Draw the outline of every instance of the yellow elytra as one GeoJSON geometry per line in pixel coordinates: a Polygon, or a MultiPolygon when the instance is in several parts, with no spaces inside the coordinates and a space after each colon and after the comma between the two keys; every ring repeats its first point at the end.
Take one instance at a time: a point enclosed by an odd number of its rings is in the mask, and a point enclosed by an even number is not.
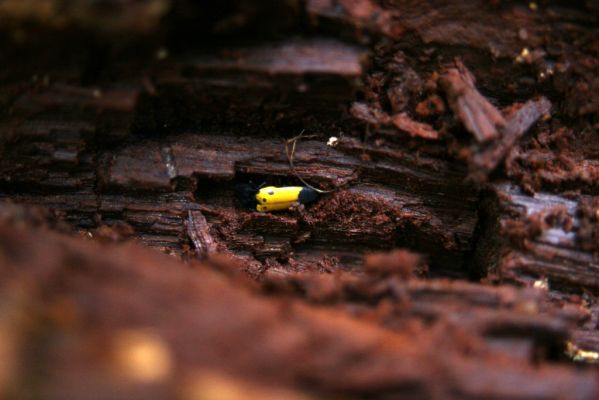
{"type": "Polygon", "coordinates": [[[301,186],[293,186],[279,187],[269,186],[261,188],[255,196],[257,203],[256,207],[257,211],[264,212],[290,209],[289,208],[295,203],[300,203],[305,204],[314,200],[318,197],[318,193],[314,190],[310,188],[301,186]]]}

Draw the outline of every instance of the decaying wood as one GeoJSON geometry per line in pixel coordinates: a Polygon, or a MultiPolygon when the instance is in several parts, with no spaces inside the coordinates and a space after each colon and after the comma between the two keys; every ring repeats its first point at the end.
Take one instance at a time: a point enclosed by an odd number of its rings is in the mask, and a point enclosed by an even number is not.
{"type": "Polygon", "coordinates": [[[520,138],[540,117],[548,117],[551,106],[549,100],[543,97],[529,101],[522,105],[512,105],[505,116],[477,91],[474,85],[474,76],[461,62],[457,61],[455,67],[447,68],[440,77],[440,82],[446,93],[449,104],[454,113],[468,130],[474,135],[477,141],[471,148],[471,152],[467,158],[472,178],[481,181],[485,180],[497,167],[520,138]]]}
{"type": "Polygon", "coordinates": [[[412,120],[407,115],[402,113],[392,117],[392,123],[399,129],[406,132],[411,136],[416,137],[420,137],[426,139],[439,139],[439,132],[435,131],[430,125],[412,120]]]}
{"type": "Polygon", "coordinates": [[[201,212],[188,210],[187,231],[188,235],[195,247],[197,255],[201,258],[204,258],[217,251],[217,246],[210,233],[210,227],[206,219],[201,212]]]}
{"type": "Polygon", "coordinates": [[[473,177],[481,180],[494,170],[516,143],[519,138],[538,120],[542,117],[547,116],[551,107],[551,103],[543,97],[535,100],[531,100],[520,106],[514,107],[506,118],[505,125],[500,130],[501,134],[498,139],[482,147],[475,146],[472,156],[469,162],[473,177]]]}
{"type": "Polygon", "coordinates": [[[342,116],[338,104],[351,100],[365,66],[365,49],[333,39],[319,38],[315,39],[292,39],[260,46],[243,47],[239,46],[227,48],[218,54],[194,54],[158,64],[149,72],[158,94],[149,98],[143,113],[159,110],[153,117],[153,129],[164,130],[165,123],[169,128],[180,126],[196,126],[199,120],[211,124],[235,126],[242,114],[246,122],[240,126],[246,131],[264,130],[274,123],[298,126],[297,121],[309,119],[318,121],[318,126],[330,124],[342,116]],[[234,119],[221,111],[226,108],[235,113],[234,119]],[[255,112],[257,108],[264,110],[261,114],[255,112]],[[275,121],[267,120],[271,116],[276,116],[275,121]]]}
{"type": "Polygon", "coordinates": [[[591,197],[582,195],[577,201],[549,193],[526,194],[514,184],[502,183],[493,186],[481,239],[478,249],[478,266],[486,269],[483,273],[502,283],[513,283],[529,287],[542,287],[550,291],[550,295],[557,304],[564,304],[563,290],[583,293],[582,297],[576,296],[568,300],[587,315],[581,320],[574,334],[574,344],[590,351],[599,350],[596,339],[596,322],[599,317],[599,309],[596,294],[599,287],[596,236],[596,224],[592,222],[592,229],[589,221],[595,221],[597,207],[588,207],[591,197]]]}
{"type": "Polygon", "coordinates": [[[377,35],[381,35],[396,39],[400,37],[403,32],[403,28],[398,24],[393,22],[399,13],[392,10],[386,10],[370,0],[361,0],[357,1],[349,0],[309,0],[306,4],[306,10],[311,22],[318,25],[329,23],[335,28],[341,27],[353,33],[354,36],[361,40],[366,33],[377,35]]]}
{"type": "Polygon", "coordinates": [[[584,233],[582,216],[579,211],[581,204],[589,199],[582,195],[578,201],[547,193],[537,193],[531,196],[524,193],[516,186],[506,183],[493,186],[495,202],[491,216],[489,237],[495,237],[501,247],[493,253],[500,259],[487,265],[493,265],[493,270],[503,281],[515,281],[525,285],[531,285],[536,279],[548,278],[550,287],[569,286],[594,290],[599,289],[598,268],[595,253],[598,246],[590,243],[584,247],[580,245],[589,236],[584,233]]]}
{"type": "MultiPolygon", "coordinates": [[[[276,240],[289,243],[274,254],[286,258],[284,252],[290,249],[298,236],[311,239],[301,247],[324,241],[338,242],[343,249],[391,248],[399,243],[414,245],[418,251],[433,252],[434,271],[450,265],[461,265],[464,256],[471,248],[469,243],[476,221],[476,212],[468,205],[476,202],[477,190],[464,182],[465,170],[453,167],[439,159],[416,158],[400,150],[382,149],[347,138],[340,141],[336,148],[330,148],[322,141],[302,141],[295,154],[295,171],[317,185],[344,188],[340,193],[322,197],[321,206],[308,211],[305,217],[292,217],[293,226],[276,240]],[[382,218],[380,226],[372,226],[370,220],[375,217],[382,218]],[[356,181],[366,183],[345,189],[346,184],[356,181]],[[369,162],[361,158],[362,154],[369,154],[369,162]],[[327,207],[338,202],[340,208],[327,207]],[[346,220],[338,218],[343,214],[348,215],[346,220]],[[361,219],[364,225],[355,225],[361,219]]],[[[70,221],[80,220],[79,226],[89,228],[121,218],[135,228],[144,241],[179,253],[188,240],[183,222],[187,219],[187,210],[202,208],[210,222],[219,226],[248,218],[235,213],[232,181],[240,176],[294,176],[285,156],[283,140],[208,134],[172,136],[165,140],[125,147],[116,153],[96,154],[96,170],[90,171],[90,181],[98,180],[97,188],[77,191],[80,186],[67,186],[70,181],[64,180],[63,193],[51,196],[25,195],[10,195],[29,204],[45,204],[63,210],[70,221]],[[207,190],[201,185],[208,180],[222,181],[222,190],[207,190]],[[206,198],[193,199],[195,191],[206,192],[206,198]],[[121,197],[112,193],[117,190],[126,195],[121,197]]],[[[235,222],[235,231],[228,231],[222,240],[228,247],[248,251],[273,230],[278,233],[275,221],[259,216],[250,218],[257,221],[254,230],[248,231],[244,223],[235,222]],[[230,241],[234,232],[240,235],[233,245],[230,241]]],[[[26,184],[28,176],[11,175],[13,185],[26,184]]],[[[457,267],[452,274],[464,274],[457,267]]],[[[18,146],[13,154],[18,157],[18,146]]]]}
{"type": "MultiPolygon", "coordinates": [[[[502,358],[500,369],[495,351],[506,345],[516,350],[519,346],[513,337],[502,344],[492,338],[510,337],[512,332],[527,332],[520,339],[524,349],[527,343],[549,343],[563,335],[564,319],[539,309],[536,300],[527,299],[526,293],[511,288],[481,289],[465,284],[459,285],[389,282],[395,294],[407,291],[406,305],[397,309],[406,319],[406,328],[387,330],[359,319],[359,315],[336,307],[316,308],[298,301],[266,299],[255,295],[203,266],[192,269],[182,268],[173,260],[133,246],[95,245],[44,231],[23,231],[4,225],[0,228],[0,248],[5,256],[0,272],[3,277],[2,294],[13,306],[13,314],[3,314],[3,320],[19,321],[36,306],[37,311],[26,326],[18,323],[7,326],[2,337],[22,337],[15,351],[16,358],[33,344],[51,359],[61,357],[61,368],[34,366],[43,379],[36,380],[34,388],[51,397],[79,396],[92,390],[106,398],[124,394],[129,398],[162,398],[173,395],[196,381],[199,394],[211,390],[201,384],[204,375],[221,377],[229,388],[248,381],[268,392],[313,396],[301,390],[308,380],[315,396],[352,394],[389,396],[399,393],[413,397],[478,398],[517,396],[521,398],[594,398],[599,390],[595,371],[580,372],[555,365],[533,365],[529,357],[502,358]],[[128,354],[133,349],[146,352],[148,359],[165,363],[150,371],[128,354]],[[35,294],[25,301],[13,285],[30,281],[38,275],[45,279],[35,280],[35,294]],[[440,301],[458,313],[431,319],[440,301]],[[476,312],[460,313],[458,304],[476,304],[476,312]],[[425,334],[419,319],[438,327],[425,334]],[[68,342],[36,339],[51,337],[69,337],[68,342]],[[94,342],[97,353],[85,351],[94,342]],[[155,319],[156,312],[163,312],[165,318],[155,319]],[[75,378],[94,376],[94,381],[75,378]],[[433,370],[438,378],[430,381],[433,370]]],[[[21,396],[23,387],[3,386],[3,392],[21,396]]]]}
{"type": "Polygon", "coordinates": [[[588,2],[461,2],[345,0],[224,0],[208,4],[187,0],[72,0],[43,6],[31,1],[0,1],[0,51],[4,55],[0,70],[0,263],[1,283],[0,348],[16,349],[0,370],[0,392],[19,397],[82,398],[93,392],[104,398],[211,398],[224,388],[235,398],[597,398],[597,373],[570,361],[592,364],[599,358],[598,246],[599,140],[596,131],[597,94],[596,7],[588,2]],[[280,213],[258,213],[238,207],[232,190],[237,183],[302,184],[297,177],[329,191],[311,204],[280,213]],[[298,141],[292,169],[283,144],[303,131],[309,137],[298,141]],[[141,367],[128,357],[127,348],[155,357],[141,367]],[[122,242],[135,241],[174,256],[168,258],[122,242]]]}
{"type": "Polygon", "coordinates": [[[500,111],[496,108],[478,92],[475,86],[475,80],[472,74],[466,68],[463,64],[458,63],[455,67],[449,68],[441,75],[440,82],[447,95],[449,105],[453,111],[459,118],[467,129],[473,134],[478,142],[485,142],[497,138],[501,129],[507,124],[500,111]]]}
{"type": "Polygon", "coordinates": [[[427,140],[436,140],[440,138],[441,134],[428,124],[416,121],[411,118],[405,113],[399,113],[391,116],[384,112],[370,107],[366,104],[358,102],[354,102],[350,108],[350,114],[359,121],[375,127],[378,133],[390,136],[398,136],[398,134],[407,134],[411,137],[419,138],[427,140]],[[382,131],[387,130],[387,132],[382,131]]]}

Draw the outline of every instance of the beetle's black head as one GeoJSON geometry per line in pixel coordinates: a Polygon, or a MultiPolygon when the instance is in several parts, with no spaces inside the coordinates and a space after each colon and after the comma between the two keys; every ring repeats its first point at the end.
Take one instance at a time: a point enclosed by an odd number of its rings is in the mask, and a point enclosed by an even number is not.
{"type": "Polygon", "coordinates": [[[247,184],[237,184],[235,187],[235,195],[240,204],[245,208],[255,210],[258,203],[255,197],[259,190],[255,185],[246,183],[247,184]]]}

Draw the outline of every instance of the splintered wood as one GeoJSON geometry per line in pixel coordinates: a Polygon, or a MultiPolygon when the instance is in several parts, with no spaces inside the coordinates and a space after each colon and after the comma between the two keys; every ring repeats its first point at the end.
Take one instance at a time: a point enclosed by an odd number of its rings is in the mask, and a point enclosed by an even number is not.
{"type": "Polygon", "coordinates": [[[434,140],[439,139],[440,135],[439,132],[436,131],[428,124],[415,121],[408,117],[405,113],[401,113],[396,115],[392,117],[392,123],[399,129],[406,132],[411,136],[415,137],[419,137],[425,139],[430,139],[434,140]]]}
{"type": "Polygon", "coordinates": [[[204,258],[217,251],[217,245],[210,233],[210,226],[206,219],[200,211],[190,211],[188,213],[188,219],[186,222],[188,235],[195,247],[196,252],[199,258],[204,258]]]}
{"type": "Polygon", "coordinates": [[[596,225],[598,207],[596,198],[584,195],[577,200],[549,193],[537,193],[530,196],[513,184],[505,182],[492,185],[486,217],[482,222],[483,227],[476,261],[492,281],[538,288],[546,291],[549,299],[560,308],[581,313],[576,326],[572,331],[571,345],[582,351],[587,350],[591,356],[599,351],[596,328],[599,317],[599,303],[593,294],[599,287],[599,264],[597,260],[596,225]],[[569,296],[568,292],[582,290],[582,296],[569,296]]]}
{"type": "Polygon", "coordinates": [[[354,102],[350,108],[350,112],[355,119],[375,127],[394,127],[404,134],[408,134],[410,137],[419,138],[427,140],[438,140],[441,136],[440,132],[436,131],[433,127],[426,123],[416,121],[411,118],[405,113],[401,113],[390,116],[386,113],[376,109],[371,108],[366,104],[358,102],[354,102]]]}
{"type": "Polygon", "coordinates": [[[480,94],[474,85],[475,81],[470,71],[460,62],[456,60],[455,67],[447,68],[441,76],[440,82],[446,93],[449,104],[453,112],[461,121],[466,129],[472,133],[478,142],[471,147],[470,154],[467,158],[472,177],[479,181],[484,180],[493,172],[522,135],[540,118],[548,115],[552,105],[546,97],[530,100],[522,105],[513,105],[508,111],[505,116],[486,99],[480,94]]]}
{"type": "MultiPolygon", "coordinates": [[[[583,196],[577,201],[549,193],[537,193],[531,196],[524,193],[516,186],[506,183],[492,185],[493,200],[491,219],[485,238],[502,247],[492,257],[498,257],[497,261],[484,260],[485,265],[494,265],[493,271],[501,281],[514,281],[524,285],[532,285],[537,279],[548,279],[549,287],[580,287],[596,291],[599,287],[599,264],[594,253],[599,247],[596,242],[585,242],[590,237],[595,237],[597,233],[589,232],[589,221],[583,211],[591,199],[587,196],[583,196]]],[[[594,214],[598,207],[590,207],[594,214]]]]}
{"type": "Polygon", "coordinates": [[[514,105],[506,116],[506,125],[500,130],[501,134],[498,138],[486,146],[474,146],[472,155],[469,161],[471,168],[472,176],[480,180],[487,177],[489,173],[493,172],[524,133],[526,133],[535,122],[541,118],[548,115],[551,108],[551,103],[544,96],[538,99],[530,100],[522,105],[514,105]]]}
{"type": "Polygon", "coordinates": [[[483,142],[495,139],[500,135],[500,131],[506,124],[505,119],[499,111],[487,100],[479,93],[475,86],[475,80],[472,74],[468,71],[464,65],[458,62],[455,67],[449,68],[442,74],[440,82],[447,94],[447,99],[452,110],[470,132],[474,135],[478,142],[483,142]]]}

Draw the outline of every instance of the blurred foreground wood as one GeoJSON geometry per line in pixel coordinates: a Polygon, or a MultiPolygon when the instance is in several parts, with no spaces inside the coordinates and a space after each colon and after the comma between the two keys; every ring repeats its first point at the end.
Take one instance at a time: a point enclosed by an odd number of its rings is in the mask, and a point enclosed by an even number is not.
{"type": "Polygon", "coordinates": [[[353,305],[344,306],[336,302],[319,306],[284,297],[263,297],[256,287],[221,272],[231,260],[218,259],[218,268],[195,264],[187,267],[168,257],[134,245],[93,244],[88,239],[67,237],[44,230],[18,227],[4,220],[0,226],[1,281],[0,292],[3,299],[1,343],[9,351],[3,361],[1,389],[5,395],[51,398],[85,398],[90,393],[103,398],[203,398],[214,390],[244,394],[233,398],[318,398],[324,395],[426,398],[468,398],[593,399],[599,392],[596,371],[580,371],[548,361],[553,351],[560,351],[574,314],[565,314],[548,305],[542,291],[398,278],[385,278],[375,275],[345,283],[332,277],[334,286],[349,284],[353,305]]]}

